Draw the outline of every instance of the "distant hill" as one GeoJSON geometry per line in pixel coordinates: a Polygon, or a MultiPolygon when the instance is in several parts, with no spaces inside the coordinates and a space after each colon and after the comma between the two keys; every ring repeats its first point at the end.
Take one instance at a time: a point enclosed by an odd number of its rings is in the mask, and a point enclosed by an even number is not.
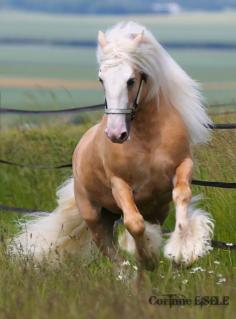
{"type": "Polygon", "coordinates": [[[49,0],[45,1],[39,0],[0,0],[0,8],[8,8],[28,10],[61,13],[70,13],[93,14],[119,14],[142,13],[149,13],[154,12],[157,4],[175,3],[185,10],[207,10],[209,11],[222,10],[226,8],[232,8],[236,9],[236,0],[216,0],[212,1],[200,0],[179,0],[175,1],[171,0],[118,0],[93,0],[89,1],[85,0],[49,0]]]}

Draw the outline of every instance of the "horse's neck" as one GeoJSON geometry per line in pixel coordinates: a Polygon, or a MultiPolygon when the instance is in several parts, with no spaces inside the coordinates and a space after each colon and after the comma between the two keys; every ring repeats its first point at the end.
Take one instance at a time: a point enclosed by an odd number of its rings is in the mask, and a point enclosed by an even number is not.
{"type": "Polygon", "coordinates": [[[169,106],[165,103],[163,98],[162,97],[156,98],[158,97],[154,97],[153,99],[145,103],[145,102],[141,103],[138,107],[134,121],[132,124],[134,126],[136,134],[138,134],[144,137],[145,138],[150,138],[155,135],[160,131],[161,127],[164,122],[168,112],[169,106]]]}

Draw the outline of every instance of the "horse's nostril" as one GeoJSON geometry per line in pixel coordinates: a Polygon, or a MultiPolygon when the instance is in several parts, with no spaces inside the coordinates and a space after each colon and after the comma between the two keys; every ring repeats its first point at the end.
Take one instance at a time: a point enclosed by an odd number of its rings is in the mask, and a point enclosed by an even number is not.
{"type": "Polygon", "coordinates": [[[122,132],[122,134],[120,136],[120,140],[123,141],[127,139],[128,137],[128,136],[127,132],[122,132]]]}

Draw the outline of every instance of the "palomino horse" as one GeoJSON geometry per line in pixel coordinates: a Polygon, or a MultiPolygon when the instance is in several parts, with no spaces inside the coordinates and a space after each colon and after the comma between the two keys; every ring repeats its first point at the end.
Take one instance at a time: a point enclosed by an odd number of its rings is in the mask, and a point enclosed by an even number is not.
{"type": "Polygon", "coordinates": [[[169,204],[173,198],[176,210],[176,225],[174,231],[164,247],[164,255],[178,263],[182,262],[189,264],[205,254],[211,249],[210,242],[213,231],[213,223],[208,213],[196,208],[191,203],[191,191],[190,187],[193,165],[190,145],[206,142],[209,134],[208,126],[211,122],[202,105],[198,86],[174,61],[146,28],[135,23],[120,23],[105,33],[99,32],[97,58],[100,66],[99,79],[104,89],[106,101],[105,115],[100,122],[85,133],[75,150],[73,157],[73,177],[59,190],[59,205],[53,213],[26,224],[26,232],[20,234],[15,240],[25,253],[33,252],[37,259],[54,250],[79,254],[88,253],[91,248],[91,241],[95,242],[104,255],[114,258],[117,254],[113,242],[113,222],[123,214],[125,231],[119,239],[120,246],[136,256],[141,263],[148,265],[157,261],[161,243],[161,233],[160,226],[167,216],[169,204]]]}

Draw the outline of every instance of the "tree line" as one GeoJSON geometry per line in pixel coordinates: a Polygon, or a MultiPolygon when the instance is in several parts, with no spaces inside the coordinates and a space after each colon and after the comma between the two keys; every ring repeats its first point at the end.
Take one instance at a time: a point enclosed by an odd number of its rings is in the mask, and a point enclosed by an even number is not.
{"type": "Polygon", "coordinates": [[[236,9],[236,0],[216,0],[212,1],[200,0],[133,0],[89,0],[49,0],[45,1],[39,0],[0,0],[0,7],[6,7],[30,10],[51,12],[66,13],[96,14],[119,14],[142,13],[153,13],[153,4],[175,2],[179,4],[183,9],[190,10],[220,10],[228,7],[236,9]]]}

